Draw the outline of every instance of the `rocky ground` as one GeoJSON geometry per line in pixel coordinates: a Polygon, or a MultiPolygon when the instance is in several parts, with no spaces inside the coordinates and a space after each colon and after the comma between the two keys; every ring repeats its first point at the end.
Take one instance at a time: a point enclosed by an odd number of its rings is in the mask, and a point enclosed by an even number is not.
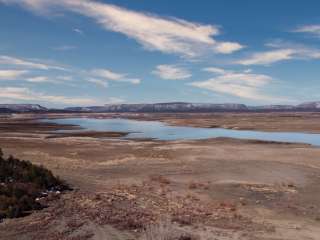
{"type": "MultiPolygon", "coordinates": [[[[0,123],[0,145],[6,154],[13,154],[19,158],[31,160],[33,163],[42,164],[67,181],[76,189],[72,192],[44,199],[48,207],[23,218],[6,220],[0,224],[0,239],[146,239],[154,239],[149,236],[170,234],[173,239],[213,239],[226,240],[239,239],[286,240],[317,239],[320,234],[320,148],[299,144],[285,144],[229,139],[213,139],[194,141],[151,141],[119,140],[116,136],[102,139],[95,135],[54,137],[48,130],[73,127],[33,123],[34,116],[28,116],[29,120],[20,116],[16,119],[2,119],[0,123]]],[[[152,116],[167,122],[180,122],[181,116],[171,116],[166,119],[162,116],[152,116]]],[[[187,116],[185,122],[190,121],[208,123],[208,116],[198,119],[194,116],[187,116]]],[[[285,125],[287,129],[297,124],[294,117],[290,124],[285,125]]],[[[310,125],[306,131],[317,131],[316,127],[310,125]]],[[[269,114],[264,122],[270,128],[269,114]]],[[[221,121],[211,116],[210,123],[221,121]]],[[[262,125],[261,114],[256,122],[262,125]]],[[[312,121],[307,119],[305,125],[312,121]]],[[[254,115],[250,121],[254,122],[254,115]]]]}

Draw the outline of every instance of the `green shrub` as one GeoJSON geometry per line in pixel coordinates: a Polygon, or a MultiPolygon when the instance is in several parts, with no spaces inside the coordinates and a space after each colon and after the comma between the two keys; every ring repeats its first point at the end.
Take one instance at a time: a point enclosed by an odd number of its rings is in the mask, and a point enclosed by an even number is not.
{"type": "Polygon", "coordinates": [[[37,166],[28,161],[19,160],[11,156],[6,159],[3,156],[2,150],[0,148],[0,220],[3,218],[14,218],[23,216],[27,212],[40,209],[43,207],[35,199],[42,196],[43,192],[50,191],[62,191],[70,189],[66,184],[52,174],[52,172],[41,166],[37,166]]]}

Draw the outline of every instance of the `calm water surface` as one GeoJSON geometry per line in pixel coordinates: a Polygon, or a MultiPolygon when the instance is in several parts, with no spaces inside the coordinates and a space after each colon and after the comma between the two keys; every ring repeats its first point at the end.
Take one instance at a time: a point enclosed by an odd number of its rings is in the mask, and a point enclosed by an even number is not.
{"type": "Polygon", "coordinates": [[[105,131],[128,132],[130,134],[124,138],[152,138],[160,140],[184,140],[203,139],[221,137],[226,137],[244,139],[252,139],[272,141],[305,143],[320,146],[320,134],[299,133],[291,132],[268,132],[241,130],[236,130],[217,128],[201,128],[191,127],[171,126],[161,122],[155,121],[140,121],[124,119],[103,119],[81,118],[70,118],[66,119],[44,120],[47,122],[52,122],[60,124],[69,124],[78,125],[85,130],[98,131],[105,131]]]}

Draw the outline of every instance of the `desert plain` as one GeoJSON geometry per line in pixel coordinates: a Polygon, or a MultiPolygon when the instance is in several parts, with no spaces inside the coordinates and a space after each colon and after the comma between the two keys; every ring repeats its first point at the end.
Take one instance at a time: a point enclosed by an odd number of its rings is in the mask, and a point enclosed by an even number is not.
{"type": "Polygon", "coordinates": [[[56,130],[74,130],[78,126],[60,125],[37,121],[43,119],[78,117],[107,118],[118,117],[141,120],[158,120],[172,125],[216,128],[245,129],[267,131],[286,131],[316,133],[320,132],[320,113],[298,113],[266,113],[148,114],[25,114],[1,115],[0,120],[0,146],[6,155],[12,155],[46,167],[72,186],[72,190],[44,200],[47,208],[18,219],[7,219],[0,223],[0,240],[59,239],[104,239],[117,240],[150,239],[150,235],[168,231],[177,239],[256,240],[318,240],[320,235],[320,147],[297,143],[284,143],[224,138],[217,138],[198,140],[161,141],[152,139],[123,139],[126,133],[108,132],[87,132],[79,134],[57,134],[56,130]]]}

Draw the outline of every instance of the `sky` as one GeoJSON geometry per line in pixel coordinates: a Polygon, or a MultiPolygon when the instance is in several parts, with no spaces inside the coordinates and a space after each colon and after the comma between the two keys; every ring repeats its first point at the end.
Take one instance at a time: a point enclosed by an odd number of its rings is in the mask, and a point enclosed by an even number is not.
{"type": "Polygon", "coordinates": [[[172,0],[41,0],[0,0],[0,103],[35,103],[50,107],[85,106],[124,103],[188,102],[203,103],[242,103],[250,105],[289,104],[320,100],[320,2],[316,0],[266,0],[262,1],[250,0],[190,0],[186,1],[172,0]]]}

